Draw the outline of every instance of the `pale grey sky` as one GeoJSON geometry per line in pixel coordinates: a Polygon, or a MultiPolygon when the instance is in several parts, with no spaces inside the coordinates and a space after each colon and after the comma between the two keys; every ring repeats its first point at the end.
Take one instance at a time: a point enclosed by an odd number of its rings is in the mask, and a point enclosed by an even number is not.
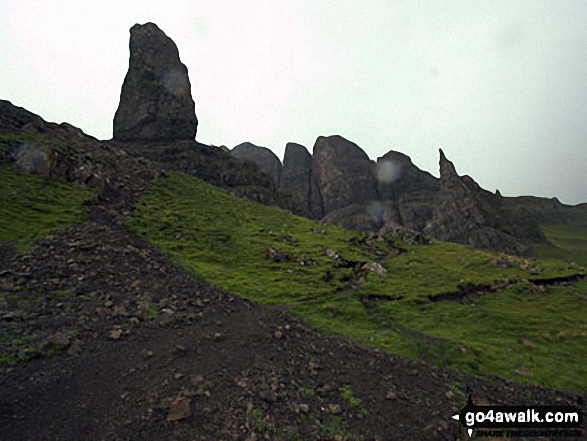
{"type": "Polygon", "coordinates": [[[587,202],[587,3],[583,0],[449,0],[201,0],[159,1],[3,0],[0,4],[0,97],[54,122],[68,122],[103,140],[112,137],[112,121],[128,64],[129,28],[136,23],[155,22],[174,40],[189,71],[199,124],[197,138],[200,142],[231,147],[245,141],[270,148],[281,158],[287,141],[305,144],[310,151],[317,136],[339,134],[361,146],[373,160],[393,148],[409,155],[416,165],[438,176],[438,147],[455,163],[459,174],[469,174],[484,188],[511,196],[526,194],[557,198],[566,203],[587,202]]]}

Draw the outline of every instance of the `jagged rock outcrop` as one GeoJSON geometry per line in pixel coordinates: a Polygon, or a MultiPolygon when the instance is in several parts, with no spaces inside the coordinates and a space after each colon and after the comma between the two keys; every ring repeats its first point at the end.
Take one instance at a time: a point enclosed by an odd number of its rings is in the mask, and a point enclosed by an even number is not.
{"type": "Polygon", "coordinates": [[[526,246],[531,242],[536,242],[545,240],[536,223],[530,218],[507,210],[500,196],[484,190],[469,176],[460,177],[457,173],[453,163],[448,160],[440,149],[440,189],[434,209],[433,218],[423,231],[437,239],[447,241],[467,244],[476,248],[499,250],[515,254],[523,254],[528,251],[526,246]]]}
{"type": "Polygon", "coordinates": [[[364,204],[378,200],[374,170],[374,164],[359,146],[339,136],[332,136],[326,137],[320,136],[316,141],[313,151],[312,182],[321,196],[317,200],[312,200],[312,213],[314,217],[320,218],[329,213],[356,203],[364,204]]]}
{"type": "Polygon", "coordinates": [[[272,178],[275,186],[279,187],[281,176],[281,171],[282,167],[281,162],[277,156],[268,148],[257,146],[249,142],[244,142],[234,147],[231,151],[234,157],[245,159],[253,162],[258,166],[260,170],[264,172],[272,178]]]}
{"type": "Polygon", "coordinates": [[[195,106],[192,96],[187,67],[180,61],[178,49],[173,41],[153,23],[147,23],[143,25],[136,24],[130,30],[130,53],[129,68],[123,83],[119,105],[114,118],[114,139],[121,141],[153,141],[194,140],[198,123],[195,112],[195,106]]]}
{"type": "Polygon", "coordinates": [[[312,156],[304,146],[294,143],[287,143],[285,151],[280,183],[280,190],[293,195],[298,200],[303,204],[304,215],[309,216],[311,211],[311,191],[312,169],[312,156]]]}

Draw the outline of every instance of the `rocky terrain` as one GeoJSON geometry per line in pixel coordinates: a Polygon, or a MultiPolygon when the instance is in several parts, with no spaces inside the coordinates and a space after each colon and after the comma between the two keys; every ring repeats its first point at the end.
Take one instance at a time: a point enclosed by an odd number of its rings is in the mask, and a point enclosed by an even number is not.
{"type": "MultiPolygon", "coordinates": [[[[186,70],[172,41],[152,23],[131,28],[131,59],[114,122],[114,140],[98,141],[69,124],[53,124],[6,101],[0,101],[0,161],[19,171],[98,190],[87,209],[87,220],[36,241],[32,248],[20,252],[10,243],[0,243],[0,292],[8,301],[0,302],[0,350],[21,362],[15,365],[0,364],[0,438],[8,440],[150,439],[189,440],[399,440],[462,439],[465,431],[450,417],[465,404],[468,386],[477,402],[497,404],[579,404],[584,397],[580,394],[518,384],[496,377],[467,375],[399,358],[395,355],[315,332],[282,307],[260,306],[198,280],[124,225],[136,202],[167,169],[186,172],[248,199],[357,229],[398,229],[426,241],[411,228],[435,237],[485,248],[522,252],[521,245],[543,239],[526,209],[518,213],[499,196],[482,190],[470,177],[460,177],[441,151],[439,180],[418,169],[406,155],[392,151],[373,163],[360,147],[338,136],[319,137],[311,156],[305,147],[292,143],[287,146],[283,166],[272,152],[247,143],[230,152],[194,141],[198,125],[186,70]]],[[[556,206],[552,213],[571,219],[568,209],[556,206]]]]}

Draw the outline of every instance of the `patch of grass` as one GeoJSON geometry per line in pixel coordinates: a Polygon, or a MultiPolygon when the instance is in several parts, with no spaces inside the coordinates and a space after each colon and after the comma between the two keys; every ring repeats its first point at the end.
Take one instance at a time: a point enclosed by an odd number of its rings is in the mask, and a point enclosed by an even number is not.
{"type": "Polygon", "coordinates": [[[358,441],[364,439],[361,437],[356,437],[348,431],[348,424],[340,415],[330,415],[328,414],[319,419],[319,418],[310,415],[310,421],[317,427],[319,435],[325,439],[335,439],[338,437],[347,440],[356,440],[358,441]]]}
{"type": "Polygon", "coordinates": [[[8,144],[21,142],[26,141],[33,141],[41,143],[45,145],[50,148],[59,148],[63,146],[63,141],[45,136],[32,132],[2,132],[0,135],[0,149],[8,150],[8,144]]]}
{"type": "Polygon", "coordinates": [[[354,313],[333,316],[323,313],[322,305],[297,305],[295,311],[307,318],[315,326],[348,338],[358,339],[364,344],[383,348],[404,357],[446,367],[452,367],[468,373],[493,374],[525,383],[539,384],[568,390],[587,391],[587,368],[583,354],[587,353],[587,325],[584,319],[584,312],[587,305],[587,281],[570,286],[552,286],[544,293],[529,284],[514,285],[503,292],[487,295],[472,302],[444,302],[420,304],[405,301],[381,302],[374,305],[367,312],[360,314],[359,300],[350,295],[345,299],[338,299],[339,306],[354,304],[354,313]]]}
{"type": "Polygon", "coordinates": [[[159,316],[160,312],[160,306],[155,303],[151,303],[148,308],[143,311],[143,317],[146,319],[151,319],[156,317],[159,316]]]}
{"type": "Polygon", "coordinates": [[[537,244],[533,248],[533,253],[537,256],[544,258],[552,258],[575,262],[580,265],[587,266],[587,227],[563,225],[551,225],[547,226],[542,226],[542,230],[545,235],[552,245],[537,244]]]}
{"type": "Polygon", "coordinates": [[[575,274],[580,270],[567,262],[552,260],[542,261],[530,260],[483,251],[452,243],[435,241],[430,246],[405,246],[409,252],[383,263],[388,273],[386,278],[370,277],[366,283],[360,287],[359,293],[400,296],[406,300],[423,299],[438,293],[456,291],[459,286],[473,285],[490,285],[499,280],[516,280],[544,278],[575,274]],[[505,268],[494,262],[501,259],[511,262],[512,266],[505,268]]]}
{"type": "MultiPolygon", "coordinates": [[[[275,208],[255,204],[181,173],[172,172],[154,181],[148,193],[139,201],[127,223],[128,227],[157,246],[172,259],[201,278],[234,294],[266,304],[291,305],[290,310],[318,329],[410,358],[471,373],[495,374],[518,381],[584,392],[587,373],[581,354],[587,353],[586,325],[581,320],[585,307],[586,281],[569,286],[555,286],[542,293],[526,280],[565,276],[585,272],[578,265],[562,260],[524,259],[477,250],[461,245],[435,241],[428,246],[412,246],[394,241],[408,251],[404,254],[381,262],[388,272],[385,277],[369,272],[366,283],[353,287],[353,268],[342,266],[326,253],[328,249],[335,251],[348,261],[365,262],[378,260],[378,256],[363,243],[364,235],[327,225],[322,225],[275,208]],[[472,302],[430,302],[429,296],[454,291],[471,284],[488,286],[504,280],[517,282],[503,291],[486,295],[472,302]],[[385,301],[385,295],[401,299],[385,301]],[[376,295],[374,302],[367,301],[370,295],[376,295]]],[[[376,253],[381,254],[388,245],[376,243],[376,253]]]]}
{"type": "Polygon", "coordinates": [[[168,178],[156,180],[147,195],[140,200],[128,222],[129,227],[162,249],[172,258],[201,277],[232,293],[267,304],[281,304],[330,294],[349,285],[347,278],[352,277],[352,268],[342,268],[325,253],[327,248],[335,249],[347,260],[368,260],[369,256],[360,247],[351,245],[350,240],[356,233],[325,225],[326,235],[312,233],[314,222],[272,207],[258,205],[231,195],[227,192],[181,173],[169,173],[168,178]],[[278,251],[281,258],[272,259],[270,249],[278,251]],[[335,276],[329,282],[325,281],[328,271],[335,276]]]}
{"type": "Polygon", "coordinates": [[[69,184],[36,176],[19,174],[6,164],[0,164],[0,186],[2,190],[0,194],[0,242],[14,242],[18,249],[22,251],[31,246],[35,239],[57,232],[61,228],[67,225],[83,221],[86,217],[86,210],[84,206],[94,194],[93,190],[76,188],[69,184]]]}
{"type": "Polygon", "coordinates": [[[0,353],[0,365],[16,365],[19,361],[17,357],[13,354],[4,353],[0,353]]]}
{"type": "Polygon", "coordinates": [[[356,407],[360,405],[362,401],[362,400],[353,395],[350,385],[346,385],[340,388],[339,387],[339,392],[340,392],[343,399],[348,402],[351,407],[356,407]]]}
{"type": "Polygon", "coordinates": [[[72,296],[73,295],[73,291],[69,289],[62,289],[64,290],[59,290],[53,291],[53,294],[60,298],[68,298],[72,296]]]}
{"type": "Polygon", "coordinates": [[[302,394],[308,396],[315,396],[316,392],[313,388],[307,388],[301,387],[297,390],[302,394]]]}

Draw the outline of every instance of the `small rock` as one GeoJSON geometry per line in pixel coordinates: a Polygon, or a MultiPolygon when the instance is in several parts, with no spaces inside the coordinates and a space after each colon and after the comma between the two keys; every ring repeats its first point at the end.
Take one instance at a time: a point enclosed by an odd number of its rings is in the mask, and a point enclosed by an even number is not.
{"type": "Polygon", "coordinates": [[[58,332],[48,339],[48,343],[62,349],[69,347],[71,343],[71,339],[67,334],[60,332],[58,332]]]}
{"type": "Polygon", "coordinates": [[[397,394],[393,391],[388,391],[386,395],[386,397],[388,400],[392,400],[396,398],[397,398],[397,394]]]}
{"type": "Polygon", "coordinates": [[[337,415],[341,413],[341,406],[338,404],[329,404],[328,408],[330,413],[334,415],[337,415]]]}
{"type": "Polygon", "coordinates": [[[516,374],[527,377],[533,377],[533,373],[530,371],[526,369],[522,368],[518,368],[513,371],[516,373],[516,374]]]}
{"type": "Polygon", "coordinates": [[[204,382],[204,377],[201,375],[195,375],[197,376],[192,376],[190,379],[191,383],[195,385],[198,385],[204,382]]]}
{"type": "Polygon", "coordinates": [[[70,346],[68,350],[68,354],[77,356],[77,355],[81,354],[82,350],[82,341],[78,339],[74,339],[70,346]]]}
{"type": "Polygon", "coordinates": [[[179,421],[188,418],[191,414],[191,410],[190,406],[191,400],[184,397],[177,397],[173,402],[170,407],[170,409],[166,419],[168,422],[179,421]]]}
{"type": "Polygon", "coordinates": [[[455,394],[453,391],[447,391],[445,395],[446,395],[447,398],[452,400],[453,398],[454,400],[455,394]]]}
{"type": "Polygon", "coordinates": [[[109,338],[113,340],[117,340],[120,339],[123,333],[123,330],[121,329],[117,329],[115,330],[111,330],[109,334],[109,338]]]}
{"type": "Polygon", "coordinates": [[[306,404],[299,404],[298,409],[299,412],[305,414],[309,412],[309,406],[306,404]]]}
{"type": "Polygon", "coordinates": [[[533,349],[537,349],[538,347],[538,345],[531,341],[527,339],[520,339],[519,338],[518,343],[528,348],[533,349]]]}
{"type": "Polygon", "coordinates": [[[274,335],[276,339],[281,339],[283,338],[283,334],[280,330],[276,330],[278,331],[275,331],[274,335]]]}

